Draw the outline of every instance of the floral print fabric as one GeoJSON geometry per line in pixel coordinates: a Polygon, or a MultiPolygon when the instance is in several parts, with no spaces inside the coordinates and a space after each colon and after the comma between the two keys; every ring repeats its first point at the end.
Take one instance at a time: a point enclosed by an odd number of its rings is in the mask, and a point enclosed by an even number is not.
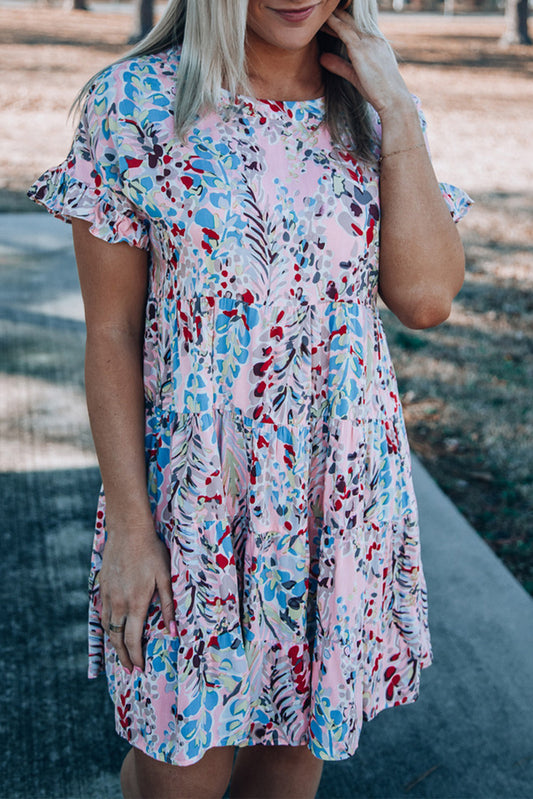
{"type": "MultiPolygon", "coordinates": [[[[333,149],[325,124],[323,100],[278,103],[223,96],[218,108],[198,119],[182,143],[175,138],[172,113],[177,51],[122,62],[108,69],[91,91],[69,158],[35,183],[30,195],[59,217],[90,219],[93,234],[109,242],[125,241],[151,253],[144,348],[147,480],[157,530],[170,550],[178,638],[167,634],[155,596],[145,626],[146,671],[130,675],[122,668],[101,627],[98,574],[106,536],[104,495],[100,498],[90,580],[90,676],[106,671],[120,735],[155,758],[180,765],[197,762],[208,748],[222,745],[305,744],[319,759],[343,759],[355,753],[362,723],[384,708],[416,700],[421,668],[431,663],[425,588],[407,441],[394,374],[376,306],[379,229],[379,172],[333,149]]],[[[443,196],[457,219],[470,203],[465,193],[443,184],[443,196]]]]}

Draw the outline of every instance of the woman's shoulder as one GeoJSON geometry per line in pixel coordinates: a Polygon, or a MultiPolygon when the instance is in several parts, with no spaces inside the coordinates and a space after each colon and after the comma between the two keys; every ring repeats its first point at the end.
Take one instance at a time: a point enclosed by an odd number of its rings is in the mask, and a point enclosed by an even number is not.
{"type": "Polygon", "coordinates": [[[132,56],[112,64],[97,74],[87,94],[86,109],[89,114],[95,113],[99,116],[131,115],[136,111],[155,106],[161,109],[172,106],[176,71],[179,61],[179,53],[174,47],[157,53],[132,56]]]}

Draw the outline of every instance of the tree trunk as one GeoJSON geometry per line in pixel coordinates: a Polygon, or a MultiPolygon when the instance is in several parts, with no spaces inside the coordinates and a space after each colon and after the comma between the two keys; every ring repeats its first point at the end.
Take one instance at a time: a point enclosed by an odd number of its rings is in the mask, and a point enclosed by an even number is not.
{"type": "Polygon", "coordinates": [[[147,35],[154,26],[154,0],[136,0],[136,11],[137,27],[136,31],[130,40],[130,43],[134,43],[139,41],[147,35]]]}
{"type": "Polygon", "coordinates": [[[532,44],[532,40],[529,36],[528,29],[528,0],[520,0],[517,5],[518,17],[518,33],[522,44],[532,44]]]}
{"type": "Polygon", "coordinates": [[[514,44],[520,44],[531,45],[532,41],[528,33],[528,0],[507,0],[505,13],[506,29],[500,41],[502,45],[506,46],[514,44]]]}

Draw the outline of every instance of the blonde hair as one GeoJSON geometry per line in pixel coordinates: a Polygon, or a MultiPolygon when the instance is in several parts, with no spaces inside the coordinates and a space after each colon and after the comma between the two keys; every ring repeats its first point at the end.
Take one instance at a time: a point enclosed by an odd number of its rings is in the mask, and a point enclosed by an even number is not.
{"type": "MultiPolygon", "coordinates": [[[[212,108],[219,102],[222,86],[228,89],[232,96],[239,94],[253,95],[247,74],[245,49],[248,0],[170,0],[163,16],[150,33],[115,63],[164,51],[176,46],[181,49],[180,65],[176,76],[175,127],[178,136],[183,137],[199,114],[212,108]]],[[[353,150],[362,160],[373,160],[373,128],[370,122],[368,104],[353,85],[343,78],[324,70],[326,110],[325,121],[329,128],[334,145],[353,150]]],[[[351,0],[344,4],[345,11],[352,12],[358,32],[385,39],[377,24],[377,0],[351,0]]],[[[318,37],[320,48],[347,57],[346,48],[341,41],[320,31],[318,37]]],[[[90,79],[81,90],[73,105],[78,108],[104,69],[90,79]]]]}

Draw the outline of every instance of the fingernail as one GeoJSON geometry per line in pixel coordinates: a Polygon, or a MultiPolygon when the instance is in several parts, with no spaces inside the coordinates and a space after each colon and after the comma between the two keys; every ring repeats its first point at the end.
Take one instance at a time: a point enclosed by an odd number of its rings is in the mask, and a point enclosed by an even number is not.
{"type": "Polygon", "coordinates": [[[132,672],[131,670],[124,666],[124,670],[127,674],[131,676],[132,672]]]}
{"type": "Polygon", "coordinates": [[[141,668],[137,666],[135,666],[133,671],[134,671],[135,676],[139,676],[143,673],[141,668]]]}
{"type": "Polygon", "coordinates": [[[169,630],[171,635],[175,637],[179,636],[178,635],[178,629],[177,624],[175,621],[171,621],[169,626],[169,630]]]}

